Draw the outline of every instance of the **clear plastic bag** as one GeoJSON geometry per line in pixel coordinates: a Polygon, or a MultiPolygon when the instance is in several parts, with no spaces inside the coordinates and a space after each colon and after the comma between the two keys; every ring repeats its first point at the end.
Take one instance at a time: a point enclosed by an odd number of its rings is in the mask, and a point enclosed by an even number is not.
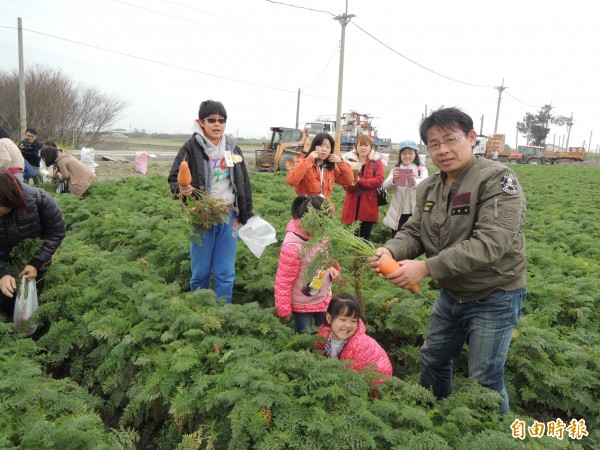
{"type": "Polygon", "coordinates": [[[267,246],[276,242],[276,232],[273,226],[260,217],[255,215],[250,218],[245,225],[240,228],[238,234],[239,236],[257,258],[260,258],[263,252],[267,246]]]}
{"type": "Polygon", "coordinates": [[[38,301],[35,278],[28,278],[23,277],[16,298],[13,316],[14,332],[17,333],[24,333],[30,336],[37,328],[37,324],[33,323],[26,323],[34,313],[38,306],[38,301]]]}

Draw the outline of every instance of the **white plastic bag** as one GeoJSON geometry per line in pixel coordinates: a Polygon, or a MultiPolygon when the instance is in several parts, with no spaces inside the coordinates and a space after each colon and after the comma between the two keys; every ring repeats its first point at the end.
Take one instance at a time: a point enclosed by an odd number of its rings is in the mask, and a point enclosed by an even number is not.
{"type": "Polygon", "coordinates": [[[239,236],[257,258],[260,258],[266,247],[271,244],[277,242],[276,236],[276,232],[273,226],[263,219],[255,215],[250,218],[245,225],[240,228],[238,234],[239,236]]]}
{"type": "Polygon", "coordinates": [[[16,333],[24,333],[28,335],[32,334],[37,328],[37,324],[32,323],[24,324],[34,313],[38,306],[38,302],[35,278],[28,278],[23,277],[16,298],[13,317],[14,331],[16,333]]]}
{"type": "Polygon", "coordinates": [[[94,148],[90,148],[82,147],[80,154],[80,161],[87,167],[95,173],[95,170],[98,165],[95,161],[95,152],[94,148]]]}

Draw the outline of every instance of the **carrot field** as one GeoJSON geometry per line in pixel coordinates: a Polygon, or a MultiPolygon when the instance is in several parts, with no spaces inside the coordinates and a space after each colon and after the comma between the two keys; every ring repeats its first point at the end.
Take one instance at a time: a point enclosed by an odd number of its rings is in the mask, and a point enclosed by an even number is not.
{"type": "MultiPolygon", "coordinates": [[[[337,360],[323,359],[312,352],[314,335],[295,335],[291,324],[282,324],[273,313],[273,283],[279,251],[294,194],[282,173],[251,173],[255,212],[276,227],[278,240],[257,260],[243,243],[239,243],[234,304],[228,305],[214,298],[212,290],[189,292],[189,231],[164,177],[133,177],[95,183],[91,195],[81,199],[68,195],[57,196],[67,223],[67,236],[47,274],[46,285],[35,319],[40,325],[33,337],[14,336],[11,323],[0,322],[0,448],[147,449],[541,449],[598,449],[600,445],[600,167],[514,166],[527,197],[528,300],[509,352],[505,376],[513,410],[502,418],[498,412],[499,395],[466,378],[465,352],[456,360],[453,394],[441,402],[419,385],[421,365],[418,352],[426,332],[431,303],[438,293],[435,282],[421,282],[423,297],[397,288],[365,271],[356,275],[344,266],[344,283],[335,290],[360,294],[365,303],[368,332],[386,348],[394,367],[394,378],[372,393],[372,373],[356,373],[337,360]],[[562,437],[548,431],[560,420],[566,425],[562,437]],[[515,423],[527,426],[523,440],[514,435],[515,423]]],[[[16,250],[13,270],[33,253],[38,242],[26,242],[16,250]]],[[[376,244],[384,243],[391,231],[377,223],[371,235],[376,244]]],[[[337,185],[333,198],[340,212],[344,191],[337,185]]]]}

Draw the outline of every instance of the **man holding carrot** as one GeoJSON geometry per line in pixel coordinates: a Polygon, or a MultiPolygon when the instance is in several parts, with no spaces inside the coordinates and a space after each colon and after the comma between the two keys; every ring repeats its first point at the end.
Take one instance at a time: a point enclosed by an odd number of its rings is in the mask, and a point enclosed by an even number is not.
{"type": "Polygon", "coordinates": [[[523,224],[526,207],[523,191],[514,173],[502,164],[471,154],[477,137],[471,117],[456,108],[446,108],[434,112],[421,123],[420,134],[428,149],[432,162],[440,169],[439,173],[429,177],[418,186],[416,204],[413,215],[396,236],[376,251],[377,255],[366,260],[377,274],[379,257],[386,253],[401,263],[401,268],[385,277],[394,285],[407,289],[429,276],[438,281],[441,289],[432,309],[429,329],[420,355],[424,365],[421,383],[441,399],[451,394],[452,358],[459,353],[466,341],[468,345],[468,376],[477,378],[483,386],[496,390],[502,397],[500,412],[509,412],[509,399],[504,383],[504,368],[513,330],[517,326],[526,296],[525,266],[526,260],[523,224]],[[413,260],[424,253],[425,259],[413,260]]]}
{"type": "Polygon", "coordinates": [[[194,195],[200,190],[223,203],[230,206],[229,219],[226,223],[216,223],[208,228],[200,237],[200,242],[194,239],[190,244],[191,272],[190,286],[192,290],[209,288],[211,271],[213,275],[215,295],[228,303],[232,302],[239,223],[244,224],[253,214],[252,198],[249,177],[242,153],[234,138],[225,135],[227,112],[221,102],[208,100],[201,103],[199,110],[199,118],[194,123],[194,134],[179,151],[172,166],[168,179],[172,193],[185,196],[194,195]],[[179,172],[185,160],[190,175],[179,177],[179,172]]]}

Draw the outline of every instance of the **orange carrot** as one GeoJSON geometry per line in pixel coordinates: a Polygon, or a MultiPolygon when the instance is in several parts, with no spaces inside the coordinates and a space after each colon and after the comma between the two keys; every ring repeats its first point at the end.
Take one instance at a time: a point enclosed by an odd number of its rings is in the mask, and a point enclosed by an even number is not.
{"type": "Polygon", "coordinates": [[[192,178],[190,170],[187,161],[183,160],[180,165],[177,180],[179,185],[182,186],[187,186],[191,185],[192,181],[192,178]]]}
{"type": "MultiPolygon", "coordinates": [[[[387,254],[383,254],[380,258],[378,267],[381,273],[386,276],[392,273],[400,268],[401,264],[392,257],[387,254]]],[[[420,289],[418,284],[410,286],[409,290],[414,293],[419,293],[420,289]]]]}
{"type": "Polygon", "coordinates": [[[380,258],[378,267],[381,273],[386,276],[392,273],[400,268],[401,266],[395,259],[387,254],[383,254],[380,258]]]}

